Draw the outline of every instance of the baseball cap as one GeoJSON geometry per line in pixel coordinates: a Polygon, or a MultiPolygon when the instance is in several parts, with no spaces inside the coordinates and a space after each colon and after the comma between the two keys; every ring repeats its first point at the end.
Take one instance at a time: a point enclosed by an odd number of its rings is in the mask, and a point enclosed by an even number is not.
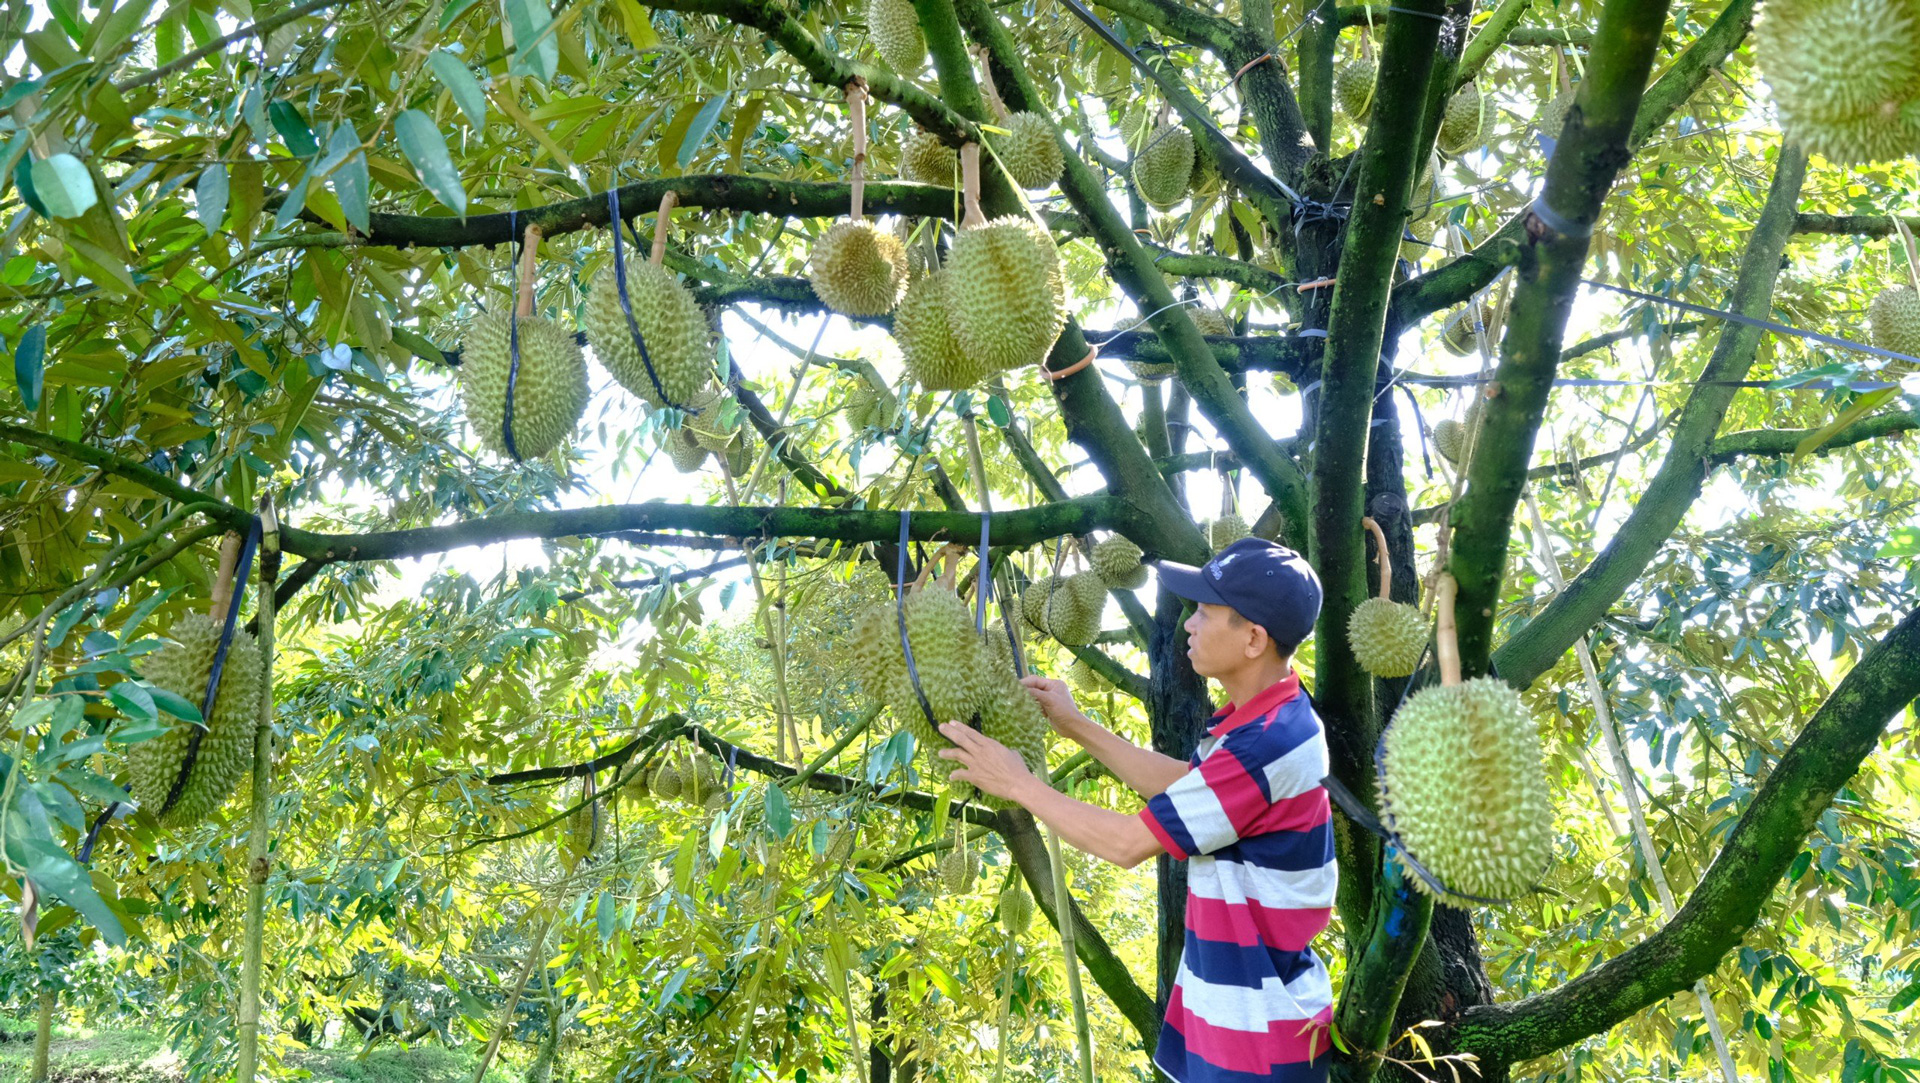
{"type": "Polygon", "coordinates": [[[1261,538],[1244,538],[1230,544],[1199,568],[1162,561],[1155,562],[1161,585],[1176,596],[1193,601],[1227,606],[1266,630],[1270,637],[1283,646],[1298,645],[1311,633],[1322,605],[1322,587],[1314,571],[1301,553],[1261,538]]]}

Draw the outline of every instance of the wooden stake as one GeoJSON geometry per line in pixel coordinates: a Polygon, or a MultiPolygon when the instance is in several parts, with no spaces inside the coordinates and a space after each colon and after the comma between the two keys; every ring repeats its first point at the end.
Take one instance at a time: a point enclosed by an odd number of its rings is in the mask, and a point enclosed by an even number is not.
{"type": "Polygon", "coordinates": [[[1462,667],[1457,640],[1457,628],[1455,616],[1455,605],[1458,589],[1457,581],[1448,573],[1443,572],[1438,575],[1435,588],[1437,618],[1436,650],[1442,686],[1454,686],[1463,683],[1462,667]]]}
{"type": "Polygon", "coordinates": [[[1389,597],[1391,584],[1391,559],[1388,553],[1387,542],[1384,532],[1375,520],[1370,517],[1363,517],[1362,524],[1374,537],[1378,556],[1379,568],[1379,580],[1378,597],[1384,599],[1389,597]]]}
{"type": "Polygon", "coordinates": [[[534,315],[534,281],[537,259],[537,249],[542,236],[539,226],[530,223],[525,229],[520,265],[515,314],[518,319],[525,319],[534,315]]]}

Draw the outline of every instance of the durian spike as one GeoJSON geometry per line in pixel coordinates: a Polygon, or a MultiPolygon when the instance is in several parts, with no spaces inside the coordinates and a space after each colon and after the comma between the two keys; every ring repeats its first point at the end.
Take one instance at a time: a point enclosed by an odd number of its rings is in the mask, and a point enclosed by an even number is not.
{"type": "Polygon", "coordinates": [[[864,170],[867,154],[867,130],[866,105],[868,98],[864,80],[856,76],[842,88],[849,108],[854,135],[851,177],[851,195],[850,220],[859,221],[863,219],[864,170]]]}
{"type": "Polygon", "coordinates": [[[542,235],[538,225],[530,223],[525,230],[519,270],[515,315],[517,319],[526,319],[534,315],[534,297],[533,280],[535,276],[537,249],[542,235]]]}
{"type": "Polygon", "coordinates": [[[663,264],[672,209],[677,206],[678,201],[676,192],[669,188],[662,196],[656,217],[650,262],[657,266],[663,264]]]}
{"type": "Polygon", "coordinates": [[[987,220],[979,204],[980,182],[980,160],[981,148],[977,143],[969,142],[962,146],[960,153],[962,172],[962,191],[964,210],[961,228],[976,228],[986,225],[987,220]]]}
{"type": "Polygon", "coordinates": [[[223,538],[220,551],[218,568],[213,583],[208,615],[216,621],[223,621],[230,604],[237,572],[238,560],[243,540],[240,534],[229,531],[223,538]]]}
{"type": "Polygon", "coordinates": [[[1437,577],[1435,592],[1437,617],[1436,640],[1436,651],[1442,686],[1455,686],[1463,683],[1461,658],[1459,654],[1455,616],[1455,603],[1458,589],[1457,582],[1449,573],[1442,572],[1437,577]]]}
{"type": "Polygon", "coordinates": [[[1377,522],[1370,517],[1363,517],[1362,526],[1373,534],[1380,567],[1378,597],[1385,599],[1389,597],[1391,584],[1391,559],[1388,552],[1386,538],[1384,532],[1377,522]]]}

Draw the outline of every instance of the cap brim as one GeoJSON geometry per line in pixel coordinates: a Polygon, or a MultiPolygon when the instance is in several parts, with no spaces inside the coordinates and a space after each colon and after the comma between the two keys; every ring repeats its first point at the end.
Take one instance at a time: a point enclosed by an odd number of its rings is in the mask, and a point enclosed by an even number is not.
{"type": "Polygon", "coordinates": [[[1201,568],[1163,561],[1154,564],[1161,586],[1176,596],[1191,601],[1220,605],[1228,604],[1207,579],[1201,568]]]}

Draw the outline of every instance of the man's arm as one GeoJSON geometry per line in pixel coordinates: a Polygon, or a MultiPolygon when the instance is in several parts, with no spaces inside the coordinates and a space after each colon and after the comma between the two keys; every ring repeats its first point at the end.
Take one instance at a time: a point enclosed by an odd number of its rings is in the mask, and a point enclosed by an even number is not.
{"type": "Polygon", "coordinates": [[[954,781],[970,783],[990,795],[1017,802],[1050,827],[1069,845],[1127,869],[1163,851],[1164,847],[1140,818],[1109,811],[1057,792],[1031,772],[1017,753],[967,726],[949,722],[939,729],[955,747],[941,750],[938,755],[961,764],[949,777],[954,781]]]}
{"type": "Polygon", "coordinates": [[[1191,769],[1188,763],[1136,745],[1096,723],[1077,708],[1065,683],[1057,679],[1029,676],[1023,681],[1056,731],[1079,744],[1126,785],[1144,798],[1156,796],[1191,769]]]}

